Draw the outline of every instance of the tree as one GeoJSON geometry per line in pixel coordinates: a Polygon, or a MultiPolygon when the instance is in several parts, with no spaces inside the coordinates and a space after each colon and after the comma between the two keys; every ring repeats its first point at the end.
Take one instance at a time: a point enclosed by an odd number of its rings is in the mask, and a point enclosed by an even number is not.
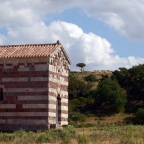
{"type": "Polygon", "coordinates": [[[84,67],[87,65],[83,63],[79,63],[75,65],[81,68],[81,72],[84,71],[84,67]]]}
{"type": "Polygon", "coordinates": [[[81,97],[88,95],[87,94],[91,89],[93,85],[92,83],[86,83],[78,78],[76,75],[72,74],[70,74],[69,79],[69,84],[68,88],[69,94],[69,99],[71,99],[81,97]]]}
{"type": "Polygon", "coordinates": [[[133,67],[129,69],[123,68],[119,68],[119,71],[117,71],[117,70],[113,72],[113,77],[115,77],[123,88],[125,88],[127,92],[129,100],[136,100],[141,101],[139,100],[144,100],[144,63],[143,65],[133,66],[133,67]]]}
{"type": "Polygon", "coordinates": [[[104,106],[108,108],[108,110],[115,112],[121,112],[119,111],[124,110],[124,107],[127,101],[126,93],[124,89],[120,87],[119,83],[116,81],[109,78],[107,78],[100,82],[97,88],[97,95],[96,99],[97,103],[104,106]]]}

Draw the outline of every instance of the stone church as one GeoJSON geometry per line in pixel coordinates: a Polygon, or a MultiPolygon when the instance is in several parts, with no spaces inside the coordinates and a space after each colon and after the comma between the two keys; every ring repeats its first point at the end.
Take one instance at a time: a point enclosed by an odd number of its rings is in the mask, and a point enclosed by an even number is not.
{"type": "Polygon", "coordinates": [[[19,129],[32,130],[45,130],[51,127],[63,126],[68,125],[68,76],[69,72],[70,60],[63,47],[59,41],[55,43],[51,44],[39,44],[17,45],[10,45],[0,46],[0,131],[14,131],[19,129]]]}

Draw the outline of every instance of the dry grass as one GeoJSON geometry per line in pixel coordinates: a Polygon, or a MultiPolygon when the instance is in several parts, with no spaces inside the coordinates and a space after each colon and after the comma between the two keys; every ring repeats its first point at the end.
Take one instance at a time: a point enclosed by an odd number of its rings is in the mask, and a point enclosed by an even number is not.
{"type": "Polygon", "coordinates": [[[133,114],[117,113],[119,114],[115,114],[108,116],[98,117],[92,116],[94,117],[87,117],[85,122],[82,123],[84,124],[89,123],[95,125],[101,124],[101,125],[116,124],[123,124],[127,122],[133,118],[133,114]]]}
{"type": "MultiPolygon", "coordinates": [[[[78,78],[80,80],[84,80],[84,76],[85,77],[91,74],[94,75],[99,81],[101,79],[103,75],[108,75],[109,77],[113,74],[112,73],[111,71],[85,71],[83,72],[71,72],[71,74],[72,74],[78,78]]],[[[97,88],[98,82],[94,82],[93,85],[92,89],[93,89],[97,88]]]]}
{"type": "Polygon", "coordinates": [[[111,76],[112,74],[112,72],[110,71],[86,71],[82,72],[70,72],[76,75],[77,76],[79,77],[77,78],[84,79],[82,78],[91,74],[95,75],[97,79],[99,79],[103,76],[101,75],[106,75],[111,76]]]}
{"type": "Polygon", "coordinates": [[[142,126],[124,125],[119,126],[115,125],[110,125],[108,126],[98,126],[91,128],[81,128],[77,129],[77,131],[79,134],[87,136],[87,137],[89,140],[89,144],[122,144],[143,144],[144,142],[144,127],[142,126]]]}
{"type": "Polygon", "coordinates": [[[44,144],[143,144],[144,142],[144,128],[143,126],[125,125],[118,125],[113,124],[109,125],[99,125],[89,128],[76,128],[70,127],[66,130],[65,128],[63,131],[52,130],[44,132],[40,132],[34,133],[36,132],[31,132],[19,131],[15,133],[9,133],[11,134],[5,133],[0,133],[0,144],[35,144],[39,143],[44,144]]]}

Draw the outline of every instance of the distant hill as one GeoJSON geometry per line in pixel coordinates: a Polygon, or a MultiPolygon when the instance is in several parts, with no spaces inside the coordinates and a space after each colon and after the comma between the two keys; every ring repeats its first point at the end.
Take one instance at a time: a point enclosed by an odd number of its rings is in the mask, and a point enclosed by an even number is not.
{"type": "Polygon", "coordinates": [[[98,81],[97,82],[93,82],[93,88],[96,88],[99,82],[99,80],[103,77],[101,76],[106,76],[110,77],[112,75],[112,71],[104,70],[99,71],[101,70],[96,70],[94,71],[82,71],[84,72],[76,71],[70,71],[70,75],[72,75],[78,78],[78,79],[83,81],[86,82],[84,79],[85,77],[90,75],[94,75],[95,77],[98,81]]]}

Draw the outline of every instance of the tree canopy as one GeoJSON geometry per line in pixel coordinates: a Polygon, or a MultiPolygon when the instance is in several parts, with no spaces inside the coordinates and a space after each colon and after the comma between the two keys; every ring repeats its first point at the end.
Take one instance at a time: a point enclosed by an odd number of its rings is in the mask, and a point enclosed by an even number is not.
{"type": "Polygon", "coordinates": [[[90,83],[85,83],[85,81],[80,80],[77,76],[73,75],[70,75],[69,80],[69,85],[68,89],[69,93],[69,97],[70,99],[75,98],[86,96],[89,91],[91,90],[92,84],[90,83]]]}
{"type": "Polygon", "coordinates": [[[114,74],[115,79],[117,79],[121,86],[126,89],[129,100],[131,99],[136,100],[144,100],[144,63],[143,65],[133,66],[133,67],[129,69],[123,68],[119,68],[119,71],[117,70],[113,72],[113,76],[114,74]]]}
{"type": "Polygon", "coordinates": [[[79,63],[75,65],[81,68],[81,72],[84,71],[84,67],[87,65],[84,63],[79,63]]]}
{"type": "Polygon", "coordinates": [[[125,105],[127,101],[126,94],[125,90],[121,88],[117,81],[113,80],[112,80],[109,78],[107,78],[100,82],[97,88],[97,95],[98,95],[96,100],[97,100],[99,104],[109,108],[111,111],[115,111],[118,112],[124,109],[124,105],[125,105]]]}
{"type": "MultiPolygon", "coordinates": [[[[144,106],[144,64],[142,64],[128,69],[126,68],[119,68],[119,70],[115,70],[112,74],[113,75],[107,75],[107,73],[103,74],[104,73],[98,74],[100,73],[70,73],[69,82],[69,111],[73,116],[74,112],[85,114],[92,114],[100,116],[102,116],[118,112],[123,111],[123,110],[128,113],[132,113],[135,115],[133,123],[134,122],[138,124],[144,124],[143,120],[144,106]]],[[[78,64],[79,67],[82,66],[81,69],[82,71],[83,66],[78,64]]]]}

